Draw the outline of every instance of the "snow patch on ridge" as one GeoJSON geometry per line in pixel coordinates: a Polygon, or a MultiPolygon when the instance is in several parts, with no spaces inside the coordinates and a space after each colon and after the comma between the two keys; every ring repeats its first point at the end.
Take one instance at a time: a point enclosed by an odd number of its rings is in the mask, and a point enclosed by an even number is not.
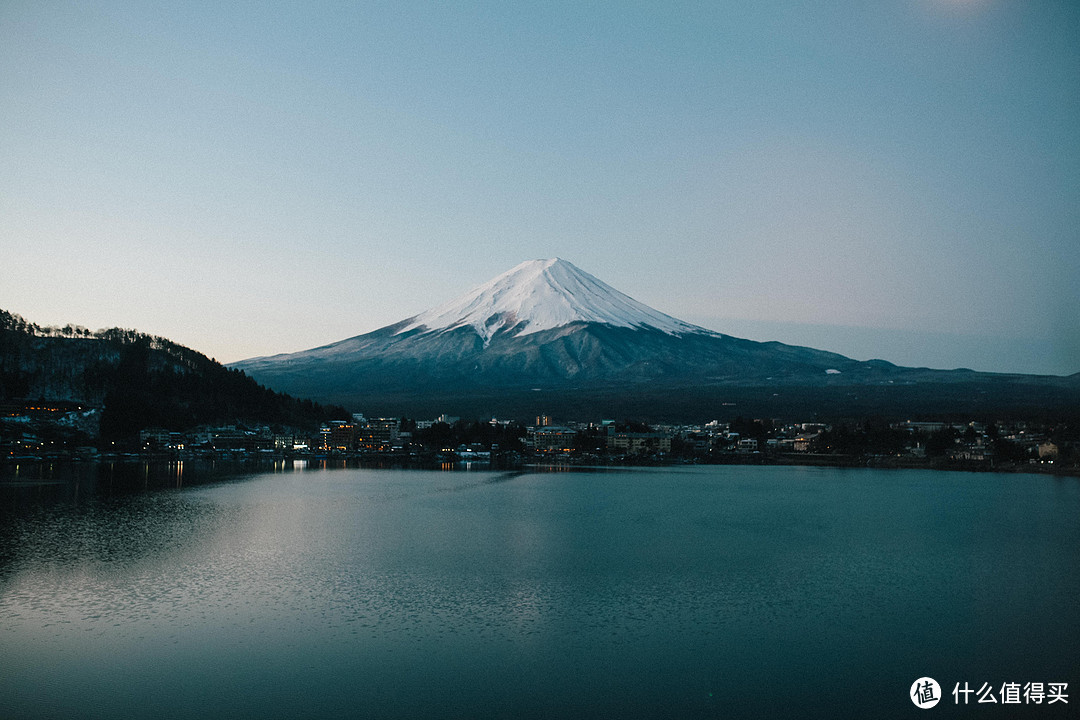
{"type": "Polygon", "coordinates": [[[438,306],[407,320],[396,334],[418,329],[439,331],[471,326],[487,342],[499,331],[516,329],[516,337],[556,328],[575,322],[594,322],[620,327],[649,327],[674,335],[687,333],[718,334],[659,312],[629,297],[566,261],[557,258],[525,262],[488,282],[445,304],[438,306]]]}

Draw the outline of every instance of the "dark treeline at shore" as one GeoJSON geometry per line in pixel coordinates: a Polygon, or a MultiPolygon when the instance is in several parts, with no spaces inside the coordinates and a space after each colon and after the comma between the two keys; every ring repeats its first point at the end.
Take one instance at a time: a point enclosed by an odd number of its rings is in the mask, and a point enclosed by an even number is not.
{"type": "Polygon", "coordinates": [[[149,426],[181,431],[201,424],[258,423],[310,427],[345,414],[345,409],[294,398],[262,386],[239,370],[230,369],[196,351],[160,337],[118,328],[90,331],[83,327],[43,328],[7,311],[0,310],[0,400],[6,417],[19,417],[22,412],[41,413],[40,407],[52,408],[57,416],[63,409],[83,409],[82,417],[70,417],[66,423],[35,423],[34,432],[52,439],[116,442],[135,437],[149,426]]]}

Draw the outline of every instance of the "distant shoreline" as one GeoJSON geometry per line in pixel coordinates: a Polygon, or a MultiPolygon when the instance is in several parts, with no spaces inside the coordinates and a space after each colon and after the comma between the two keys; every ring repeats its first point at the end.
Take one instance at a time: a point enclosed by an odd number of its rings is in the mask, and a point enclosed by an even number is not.
{"type": "MultiPolygon", "coordinates": [[[[1066,477],[1080,477],[1080,467],[1048,462],[969,461],[940,458],[901,457],[878,455],[866,456],[812,453],[763,453],[719,455],[708,460],[650,456],[603,457],[598,455],[553,457],[514,453],[506,453],[487,460],[463,459],[442,455],[405,455],[388,453],[275,454],[219,452],[178,455],[167,453],[140,453],[106,454],[95,457],[0,457],[0,468],[23,466],[39,468],[49,466],[89,467],[103,465],[142,465],[163,466],[184,464],[218,466],[240,470],[277,466],[281,469],[337,469],[342,468],[452,470],[509,470],[527,468],[573,469],[637,467],[754,466],[787,466],[948,471],[1002,474],[1029,474],[1066,477]]],[[[4,472],[0,484],[6,483],[4,472]]]]}

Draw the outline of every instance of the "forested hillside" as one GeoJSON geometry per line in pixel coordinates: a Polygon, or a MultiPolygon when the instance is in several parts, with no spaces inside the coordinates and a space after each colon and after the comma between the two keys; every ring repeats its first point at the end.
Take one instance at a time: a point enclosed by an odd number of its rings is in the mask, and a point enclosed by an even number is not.
{"type": "Polygon", "coordinates": [[[38,401],[77,403],[100,411],[99,433],[102,439],[128,438],[147,426],[178,430],[200,425],[240,422],[304,427],[346,415],[342,408],[326,407],[265,388],[239,370],[230,369],[196,351],[162,338],[124,329],[90,330],[78,326],[40,327],[15,314],[0,310],[0,401],[9,406],[38,401]]]}

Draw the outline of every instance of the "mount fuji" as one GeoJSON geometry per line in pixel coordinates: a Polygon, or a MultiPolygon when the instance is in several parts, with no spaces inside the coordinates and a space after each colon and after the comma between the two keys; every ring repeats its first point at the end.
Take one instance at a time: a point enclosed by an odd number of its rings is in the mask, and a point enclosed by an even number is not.
{"type": "MultiPolygon", "coordinates": [[[[1004,375],[900,367],[882,360],[858,361],[835,353],[772,342],[758,342],[732,337],[679,320],[642,304],[563,259],[528,261],[444,304],[375,331],[302,352],[255,358],[232,364],[277,391],[383,414],[437,415],[441,413],[530,417],[540,411],[586,417],[624,415],[672,419],[721,410],[770,413],[781,411],[860,413],[884,411],[945,412],[987,407],[987,383],[993,384],[993,398],[1016,404],[1041,387],[1070,388],[1076,397],[1078,379],[1004,375]]],[[[1055,392],[1036,391],[1036,404],[1053,400],[1055,392]]]]}
{"type": "Polygon", "coordinates": [[[650,328],[674,335],[690,333],[716,334],[659,312],[633,299],[563,259],[550,259],[525,262],[454,300],[409,319],[397,335],[419,328],[428,333],[469,326],[487,343],[494,335],[504,332],[519,337],[576,323],[595,323],[622,328],[650,328]]]}

